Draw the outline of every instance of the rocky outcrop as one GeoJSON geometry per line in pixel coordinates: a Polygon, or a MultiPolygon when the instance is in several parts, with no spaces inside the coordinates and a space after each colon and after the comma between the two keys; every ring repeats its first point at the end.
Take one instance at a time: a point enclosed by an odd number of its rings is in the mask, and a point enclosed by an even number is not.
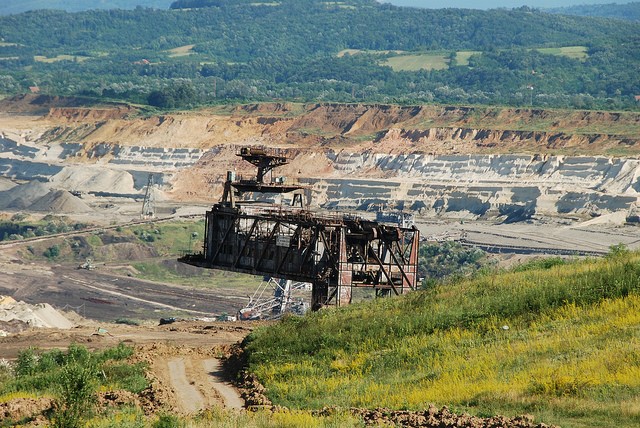
{"type": "Polygon", "coordinates": [[[582,216],[596,216],[604,213],[630,209],[638,200],[640,185],[640,160],[585,156],[581,157],[506,155],[395,155],[368,153],[331,152],[326,155],[333,164],[337,175],[345,178],[307,179],[301,180],[312,187],[314,198],[319,204],[327,208],[343,210],[358,210],[377,209],[382,205],[392,208],[413,210],[427,216],[502,217],[509,221],[522,220],[536,215],[553,216],[570,214],[582,216]]]}

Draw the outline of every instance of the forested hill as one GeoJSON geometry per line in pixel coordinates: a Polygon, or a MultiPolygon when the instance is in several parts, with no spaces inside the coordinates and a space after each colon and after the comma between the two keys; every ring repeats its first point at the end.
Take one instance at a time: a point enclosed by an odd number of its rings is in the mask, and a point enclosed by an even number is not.
{"type": "Polygon", "coordinates": [[[37,85],[41,92],[87,95],[150,103],[164,108],[233,100],[253,101],[283,99],[306,101],[349,101],[415,103],[428,102],[497,104],[592,108],[638,108],[633,95],[640,95],[640,84],[637,72],[640,65],[640,23],[550,14],[526,8],[503,10],[420,9],[396,7],[371,0],[347,0],[335,3],[316,0],[282,0],[260,3],[235,0],[210,0],[211,7],[163,10],[139,8],[134,10],[96,10],[74,13],[42,10],[0,17],[0,93],[16,93],[37,85]]]}
{"type": "Polygon", "coordinates": [[[548,9],[549,12],[554,13],[572,15],[582,16],[603,17],[634,21],[640,21],[640,2],[631,2],[633,3],[621,4],[612,3],[608,4],[580,5],[558,8],[548,9]]]}

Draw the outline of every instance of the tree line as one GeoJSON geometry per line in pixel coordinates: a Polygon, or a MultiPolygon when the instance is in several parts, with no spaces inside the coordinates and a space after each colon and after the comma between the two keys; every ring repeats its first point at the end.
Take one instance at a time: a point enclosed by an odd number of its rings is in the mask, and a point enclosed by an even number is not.
{"type": "Polygon", "coordinates": [[[640,82],[636,72],[640,67],[640,24],[605,19],[555,15],[525,8],[514,10],[409,9],[365,0],[326,2],[315,0],[283,0],[261,3],[233,0],[180,0],[173,3],[172,9],[96,10],[74,13],[42,10],[0,17],[0,93],[11,94],[25,91],[34,86],[54,95],[81,95],[146,103],[163,108],[181,108],[206,103],[283,99],[305,101],[412,103],[432,102],[621,109],[638,108],[634,96],[640,94],[640,82]],[[399,53],[441,53],[449,65],[441,70],[394,71],[384,60],[399,53]],[[540,52],[538,48],[557,48],[567,46],[584,46],[587,52],[583,59],[540,52]],[[475,51],[467,63],[455,60],[459,51],[475,51]],[[337,55],[345,49],[357,50],[357,54],[337,55]],[[171,51],[182,46],[183,52],[171,51]]]}

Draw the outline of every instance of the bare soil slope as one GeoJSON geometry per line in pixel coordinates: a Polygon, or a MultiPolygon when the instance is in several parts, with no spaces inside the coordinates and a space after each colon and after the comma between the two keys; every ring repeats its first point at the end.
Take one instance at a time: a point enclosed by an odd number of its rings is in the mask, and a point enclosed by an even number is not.
{"type": "MultiPolygon", "coordinates": [[[[15,144],[10,148],[23,159],[31,155],[21,147],[22,141],[32,150],[45,147],[39,166],[52,161],[52,154],[58,158],[55,172],[41,174],[40,180],[56,173],[54,181],[79,188],[90,186],[92,190],[131,193],[143,184],[133,182],[125,168],[153,168],[167,175],[171,185],[165,196],[177,201],[211,201],[217,198],[227,170],[234,170],[241,175],[252,176],[253,168],[234,155],[240,146],[261,145],[280,150],[292,159],[292,163],[277,172],[292,179],[305,178],[323,179],[342,176],[326,157],[343,153],[365,153],[373,155],[488,155],[503,154],[633,156],[640,154],[640,113],[483,107],[411,106],[384,105],[272,103],[217,107],[187,112],[176,112],[150,116],[134,107],[118,104],[89,106],[85,100],[29,95],[0,101],[0,119],[5,126],[3,132],[15,144]],[[197,160],[178,165],[185,155],[174,150],[202,151],[197,160]],[[97,172],[114,184],[106,187],[96,183],[97,172]],[[119,176],[127,176],[121,187],[119,176]],[[128,156],[122,157],[125,150],[132,150],[128,156]]],[[[19,171],[34,171],[22,161],[19,171]]]]}
{"type": "Polygon", "coordinates": [[[22,119],[32,128],[34,116],[39,116],[38,125],[47,130],[46,139],[53,140],[71,139],[89,144],[137,145],[149,147],[194,147],[209,148],[222,144],[246,143],[248,139],[282,148],[358,148],[380,151],[381,145],[399,152],[444,152],[427,143],[431,141],[464,138],[473,142],[460,146],[458,153],[548,152],[565,149],[577,154],[601,153],[609,149],[625,149],[632,153],[639,153],[637,145],[640,132],[640,113],[483,107],[409,106],[342,104],[314,104],[270,103],[216,108],[146,117],[134,108],[122,105],[82,106],[82,100],[36,96],[25,96],[0,101],[0,113],[4,120],[13,117],[13,124],[18,125],[22,119]]]}

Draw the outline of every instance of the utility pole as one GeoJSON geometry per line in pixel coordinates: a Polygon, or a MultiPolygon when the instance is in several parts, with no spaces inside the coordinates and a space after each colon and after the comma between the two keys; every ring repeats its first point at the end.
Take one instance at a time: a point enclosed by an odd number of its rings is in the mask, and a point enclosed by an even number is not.
{"type": "Polygon", "coordinates": [[[153,175],[151,172],[148,177],[148,182],[146,188],[145,196],[143,202],[142,210],[141,215],[142,218],[155,218],[155,212],[153,188],[153,175]]]}

